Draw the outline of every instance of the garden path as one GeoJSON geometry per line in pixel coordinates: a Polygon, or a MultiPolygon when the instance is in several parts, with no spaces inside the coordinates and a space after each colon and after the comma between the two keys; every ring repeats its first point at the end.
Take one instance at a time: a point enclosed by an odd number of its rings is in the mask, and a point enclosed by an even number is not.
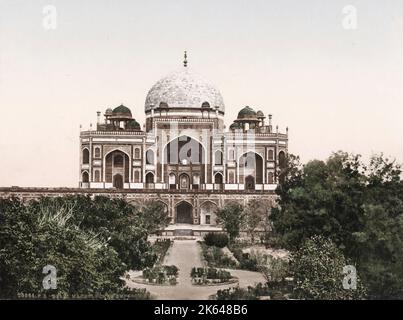
{"type": "MultiPolygon", "coordinates": [[[[164,260],[164,265],[176,265],[179,269],[178,284],[174,286],[160,286],[134,283],[133,281],[127,281],[128,287],[146,288],[152,295],[155,299],[170,300],[187,300],[208,299],[210,295],[215,294],[217,290],[236,286],[236,284],[216,286],[192,286],[190,274],[192,267],[198,267],[203,266],[201,259],[201,249],[196,240],[175,240],[164,260]]],[[[264,278],[260,273],[242,270],[229,270],[232,275],[239,278],[239,285],[242,287],[252,286],[260,282],[264,282],[264,278]]],[[[137,276],[142,273],[133,271],[129,273],[131,277],[137,276]]]]}

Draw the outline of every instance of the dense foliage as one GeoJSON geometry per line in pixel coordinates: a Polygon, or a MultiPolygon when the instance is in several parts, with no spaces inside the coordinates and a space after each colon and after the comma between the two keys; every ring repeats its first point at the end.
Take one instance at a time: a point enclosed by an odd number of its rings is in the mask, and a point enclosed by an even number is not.
{"type": "Polygon", "coordinates": [[[230,241],[233,242],[239,235],[244,219],[244,211],[242,206],[235,202],[231,202],[221,209],[217,211],[217,222],[221,224],[226,232],[228,233],[230,241]]]}
{"type": "MultiPolygon", "coordinates": [[[[102,197],[69,196],[61,198],[45,198],[26,204],[17,199],[0,200],[0,297],[16,297],[18,293],[28,293],[61,294],[66,296],[94,294],[107,296],[121,291],[125,282],[121,278],[127,270],[141,268],[154,264],[156,258],[147,239],[149,230],[154,229],[142,211],[121,200],[102,197]],[[56,266],[57,276],[57,289],[45,291],[41,282],[47,274],[42,274],[42,269],[47,265],[56,266]]],[[[161,220],[154,222],[159,224],[161,220]]]]}
{"type": "Polygon", "coordinates": [[[178,274],[178,268],[174,265],[157,265],[151,268],[145,268],[142,273],[143,278],[147,280],[149,283],[162,284],[167,284],[174,285],[177,283],[176,278],[178,274]]]}
{"type": "Polygon", "coordinates": [[[214,294],[214,299],[219,300],[259,300],[263,296],[269,296],[271,292],[267,286],[260,283],[255,286],[256,287],[249,286],[246,288],[240,288],[239,286],[226,289],[218,290],[215,296],[214,294]]]}
{"type": "Polygon", "coordinates": [[[206,234],[203,239],[205,243],[207,246],[214,246],[220,248],[224,248],[228,243],[228,237],[226,234],[222,233],[213,233],[213,232],[206,234]]]}
{"type": "Polygon", "coordinates": [[[265,242],[270,239],[271,231],[271,227],[270,216],[272,204],[269,201],[260,199],[253,199],[245,206],[244,211],[244,216],[243,227],[246,231],[253,244],[255,241],[255,235],[257,230],[263,232],[260,238],[265,242]]]}
{"type": "Polygon", "coordinates": [[[394,162],[381,156],[374,156],[368,165],[364,165],[359,156],[338,152],[325,161],[314,160],[301,167],[297,158],[292,156],[288,159],[288,163],[283,182],[276,191],[279,196],[279,206],[274,208],[271,216],[275,231],[280,238],[282,245],[292,251],[297,251],[311,236],[320,235],[332,241],[344,256],[356,266],[363,283],[368,291],[367,297],[384,299],[403,298],[403,185],[400,166],[394,162]]]}
{"type": "Polygon", "coordinates": [[[359,299],[365,297],[365,291],[358,277],[356,287],[348,289],[343,288],[343,267],[348,264],[344,256],[331,240],[327,240],[321,236],[315,236],[305,242],[303,246],[293,255],[291,266],[295,279],[295,289],[294,293],[297,298],[308,299],[334,300],[359,299]]]}
{"type": "Polygon", "coordinates": [[[252,271],[259,271],[259,261],[255,258],[257,257],[249,254],[251,253],[244,253],[242,249],[243,249],[244,246],[238,243],[234,243],[229,246],[229,248],[234,256],[239,263],[238,267],[241,269],[252,271]]]}
{"type": "Polygon", "coordinates": [[[226,268],[235,268],[237,265],[236,261],[224,253],[222,249],[215,246],[208,246],[204,243],[200,243],[203,257],[209,267],[226,268]]]}
{"type": "Polygon", "coordinates": [[[220,283],[224,283],[229,281],[233,278],[230,272],[222,269],[210,268],[193,267],[190,274],[192,279],[192,283],[200,285],[205,284],[220,283]]]}

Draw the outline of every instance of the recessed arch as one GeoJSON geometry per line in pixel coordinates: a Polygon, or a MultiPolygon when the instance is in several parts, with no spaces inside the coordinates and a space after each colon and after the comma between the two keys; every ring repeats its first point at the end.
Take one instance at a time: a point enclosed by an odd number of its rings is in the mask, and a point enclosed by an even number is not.
{"type": "Polygon", "coordinates": [[[253,151],[249,151],[244,153],[240,156],[238,161],[239,167],[239,176],[240,182],[243,181],[248,187],[248,189],[254,189],[255,184],[263,184],[263,157],[259,154],[253,151]]]}
{"type": "Polygon", "coordinates": [[[100,158],[101,153],[100,149],[101,151],[100,147],[95,147],[94,150],[94,157],[96,158],[100,158]]]}
{"type": "Polygon", "coordinates": [[[82,174],[82,182],[85,183],[89,183],[89,175],[88,171],[83,171],[82,174]]]}
{"type": "Polygon", "coordinates": [[[200,206],[200,223],[206,225],[216,225],[217,223],[216,219],[217,221],[216,213],[218,209],[218,205],[214,202],[210,200],[205,200],[200,206]]]}
{"type": "Polygon", "coordinates": [[[183,190],[188,190],[190,187],[190,178],[188,174],[186,173],[181,173],[179,176],[179,188],[183,190]]]}
{"type": "Polygon", "coordinates": [[[89,164],[89,160],[90,156],[89,150],[88,148],[84,148],[82,151],[82,163],[85,164],[89,164]]]}
{"type": "Polygon", "coordinates": [[[113,186],[117,189],[122,189],[124,188],[124,184],[123,177],[121,174],[115,174],[113,177],[113,186]]]}
{"type": "Polygon", "coordinates": [[[140,181],[140,170],[135,170],[134,173],[134,181],[135,183],[139,183],[140,181]]]}
{"type": "Polygon", "coordinates": [[[271,148],[268,152],[268,160],[274,160],[274,152],[271,148]]]}
{"type": "Polygon", "coordinates": [[[248,190],[254,190],[255,188],[255,177],[251,175],[249,175],[245,177],[245,188],[248,190]]]}
{"type": "Polygon", "coordinates": [[[136,147],[134,150],[134,158],[136,159],[140,159],[141,152],[140,148],[136,147]]]}
{"type": "Polygon", "coordinates": [[[94,169],[94,181],[96,182],[100,182],[100,170],[96,169],[95,171],[94,169]]]}
{"type": "Polygon", "coordinates": [[[268,175],[268,183],[270,184],[274,184],[274,176],[273,172],[269,172],[268,175]]]}
{"type": "Polygon", "coordinates": [[[223,174],[219,172],[217,172],[214,176],[214,183],[217,184],[223,184],[223,174]]]}
{"type": "Polygon", "coordinates": [[[130,159],[130,155],[129,153],[125,151],[120,149],[121,148],[115,148],[107,152],[104,156],[104,161],[108,155],[114,152],[118,151],[123,153],[129,157],[130,159]]]}
{"type": "Polygon", "coordinates": [[[154,178],[154,173],[152,172],[148,172],[145,177],[146,183],[149,184],[153,184],[155,183],[154,178]]]}
{"type": "Polygon", "coordinates": [[[104,159],[104,181],[108,183],[112,183],[112,187],[114,182],[114,175],[118,174],[122,175],[123,179],[123,183],[129,183],[130,181],[131,170],[130,161],[130,155],[126,152],[117,148],[109,151],[105,154],[104,159]]]}
{"type": "Polygon", "coordinates": [[[175,220],[176,223],[191,224],[193,224],[193,206],[188,202],[184,200],[178,203],[175,207],[176,211],[175,220]]]}

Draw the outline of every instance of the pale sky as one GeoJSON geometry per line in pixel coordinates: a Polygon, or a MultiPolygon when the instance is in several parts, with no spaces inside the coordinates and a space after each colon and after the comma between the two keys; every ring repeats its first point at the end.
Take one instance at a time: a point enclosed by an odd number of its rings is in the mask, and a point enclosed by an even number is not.
{"type": "Polygon", "coordinates": [[[230,125],[240,109],[247,105],[273,115],[274,122],[283,132],[288,125],[290,131],[289,152],[300,155],[303,162],[316,158],[325,159],[334,151],[343,150],[368,156],[381,152],[403,163],[403,0],[349,0],[285,0],[179,0],[116,1],[108,0],[0,0],[0,186],[77,186],[79,171],[79,124],[88,129],[90,123],[96,123],[96,112],[125,103],[139,122],[144,123],[144,103],[147,92],[158,79],[181,67],[184,49],[188,51],[189,67],[218,86],[226,103],[226,125],[230,125]],[[57,11],[57,29],[48,30],[43,27],[43,7],[53,4],[57,11]],[[353,5],[357,11],[357,28],[353,30],[343,28],[343,7],[353,5]]]}

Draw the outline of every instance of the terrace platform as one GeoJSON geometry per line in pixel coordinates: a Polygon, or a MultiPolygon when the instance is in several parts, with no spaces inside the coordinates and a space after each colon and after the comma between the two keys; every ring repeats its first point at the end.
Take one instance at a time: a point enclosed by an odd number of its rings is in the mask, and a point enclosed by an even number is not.
{"type": "Polygon", "coordinates": [[[186,224],[172,224],[167,227],[163,230],[161,231],[161,235],[164,236],[193,236],[197,237],[199,236],[201,237],[208,233],[215,232],[223,232],[223,229],[219,226],[206,225],[186,224]]]}

